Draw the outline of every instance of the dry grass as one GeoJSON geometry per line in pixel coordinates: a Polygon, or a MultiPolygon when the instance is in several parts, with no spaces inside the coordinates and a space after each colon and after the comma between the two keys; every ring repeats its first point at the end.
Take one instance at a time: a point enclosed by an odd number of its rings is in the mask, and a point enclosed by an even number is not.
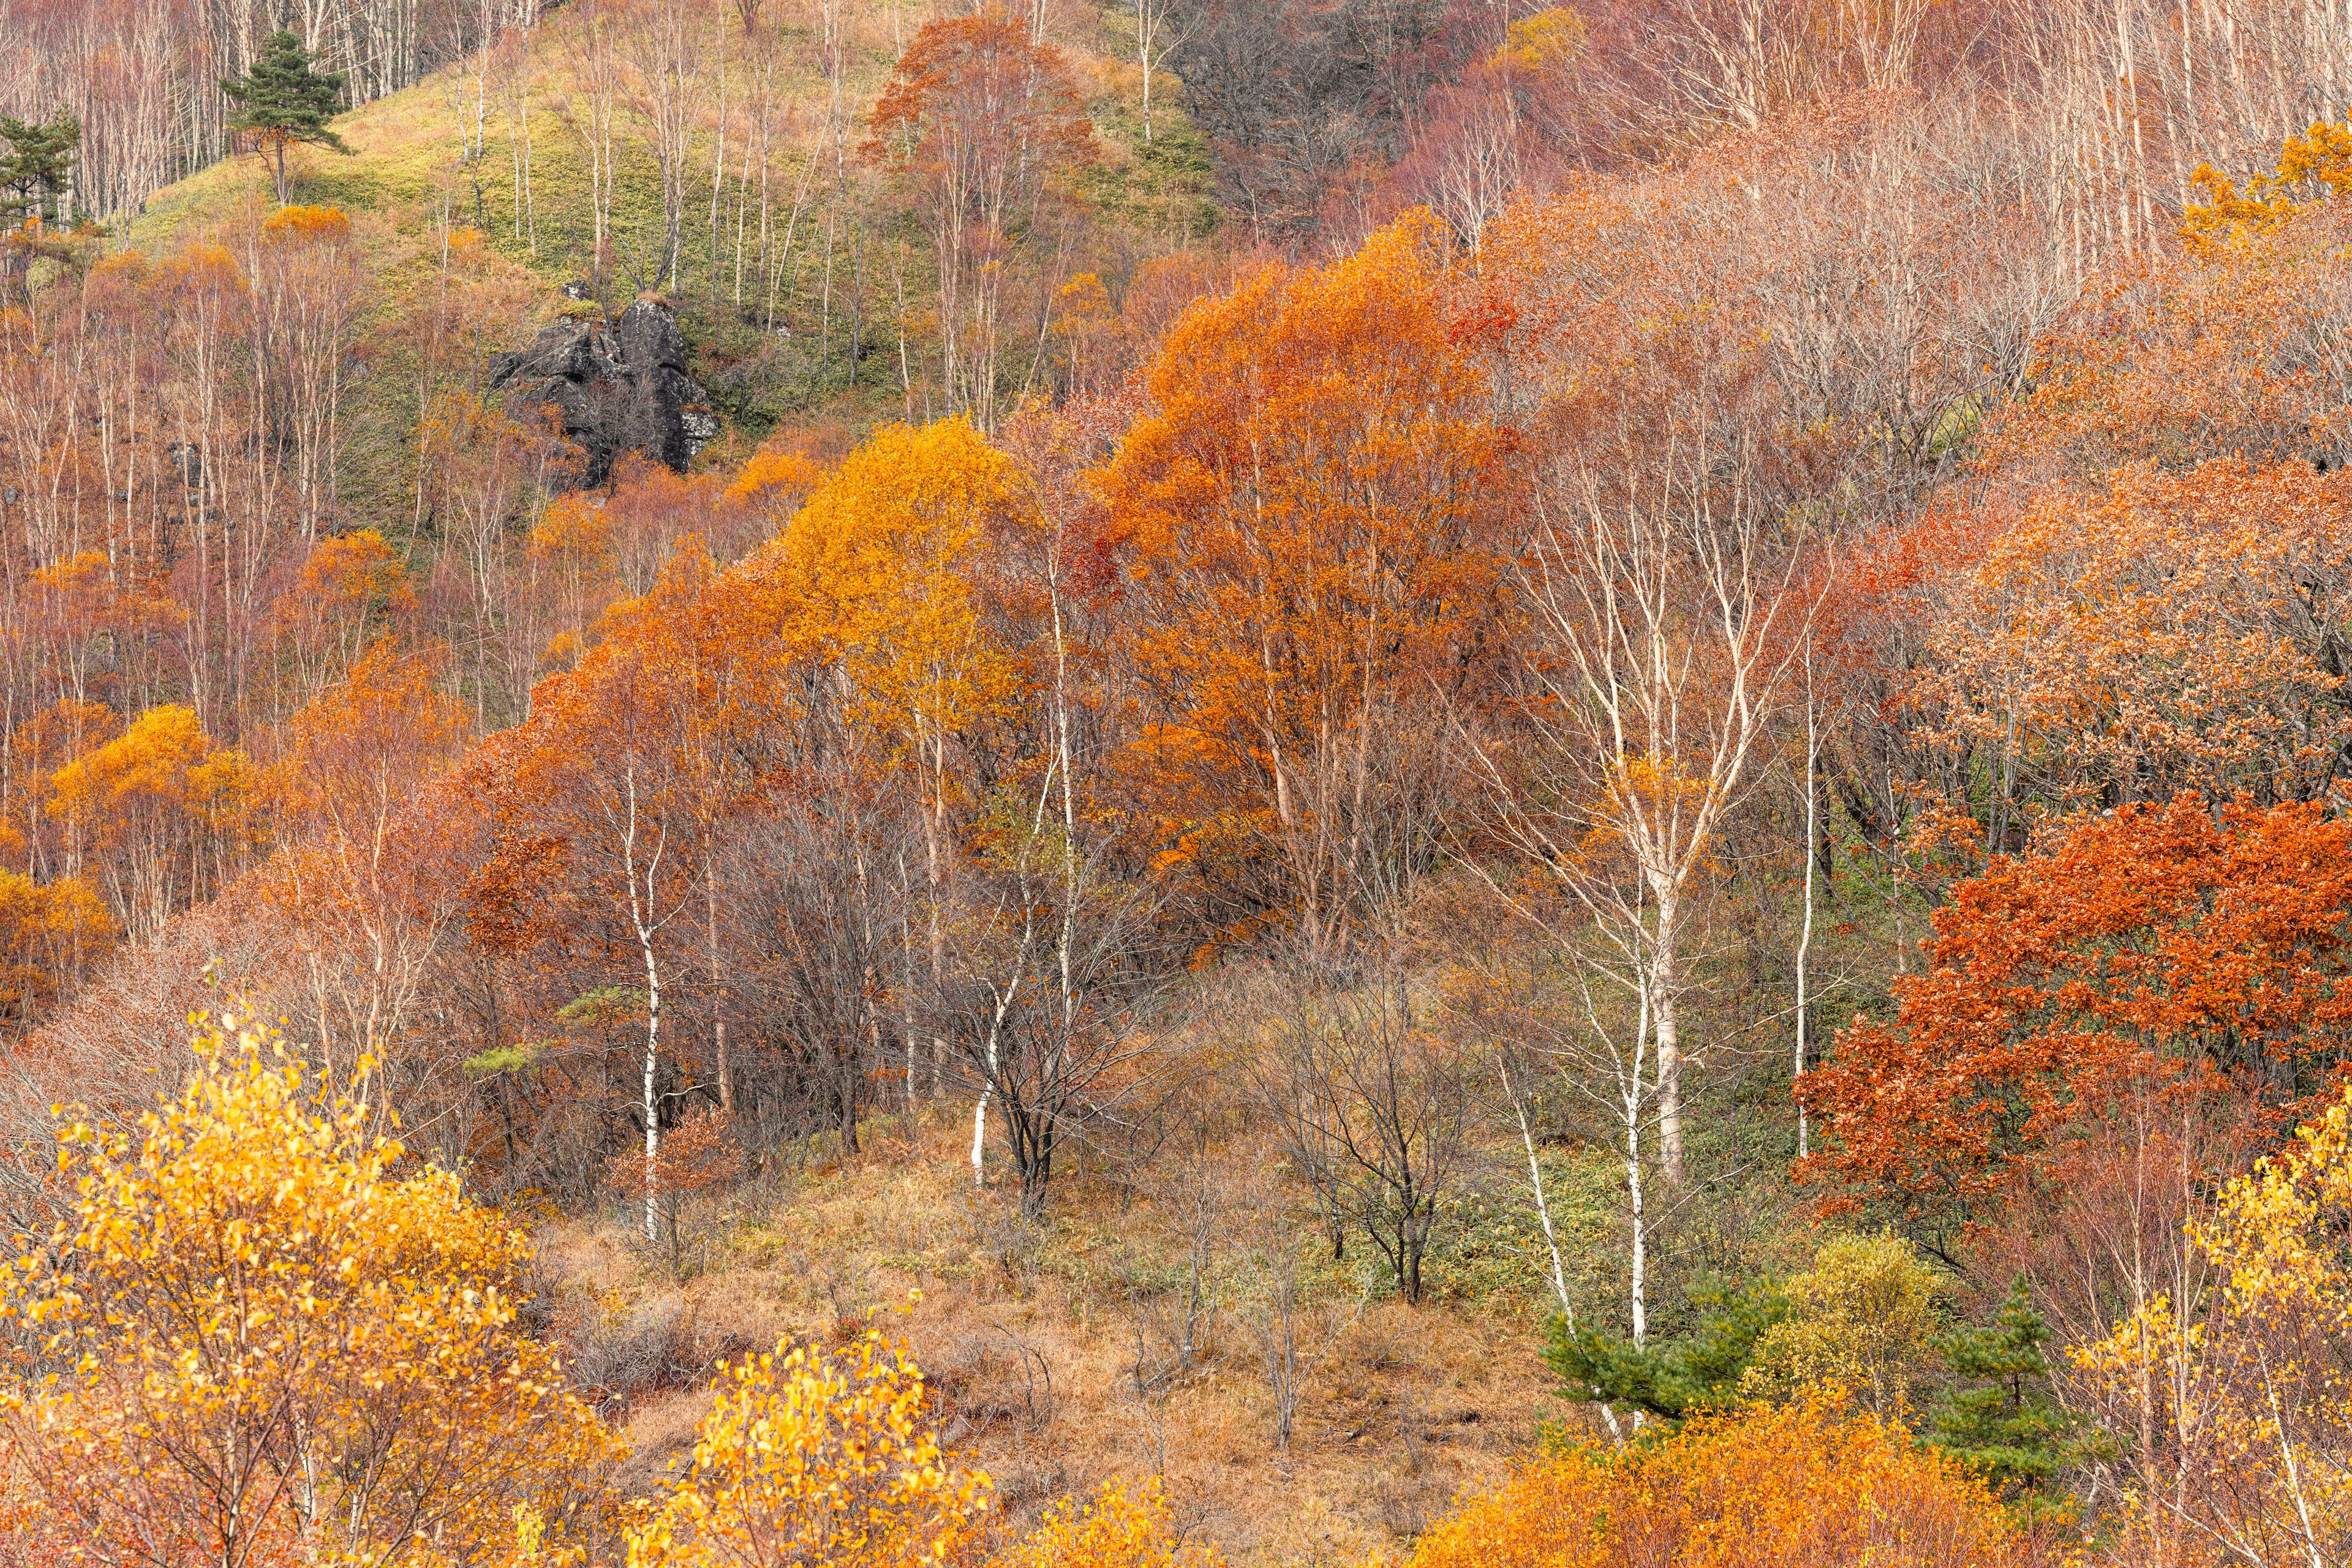
{"type": "MultiPolygon", "coordinates": [[[[868,1153],[771,1189],[741,1192],[719,1265],[680,1288],[617,1222],[565,1224],[549,1234],[544,1251],[559,1330],[601,1375],[635,1367],[639,1382],[614,1400],[635,1450],[632,1479],[647,1485],[681,1458],[706,1398],[678,1370],[757,1345],[842,1339],[874,1321],[908,1338],[931,1381],[943,1429],[969,1461],[991,1472],[1011,1524],[1025,1525],[1053,1499],[1120,1475],[1164,1474],[1184,1519],[1244,1564],[1358,1563],[1401,1547],[1467,1487],[1490,1485],[1538,1442],[1539,1422],[1557,1416],[1533,1313],[1517,1303],[1490,1310],[1350,1300],[1328,1279],[1303,1339],[1318,1363],[1300,1402],[1291,1452],[1274,1451],[1271,1401],[1248,1321],[1248,1277],[1236,1243],[1211,1258],[1222,1300],[1192,1368],[1140,1388],[1136,1369],[1169,1358],[1151,1313],[1137,1310],[1137,1278],[1180,1263],[1185,1247],[1169,1214],[1099,1169],[1057,1180],[1046,1225],[1024,1231],[995,1192],[975,1198],[960,1146],[969,1123],[944,1111],[921,1122],[914,1146],[877,1140],[868,1153]]],[[[1303,1215],[1234,1213],[1223,1235],[1281,1233],[1311,1248],[1303,1215]]],[[[1261,1164],[1268,1152],[1246,1145],[1218,1152],[1235,1169],[1261,1164]]]]}

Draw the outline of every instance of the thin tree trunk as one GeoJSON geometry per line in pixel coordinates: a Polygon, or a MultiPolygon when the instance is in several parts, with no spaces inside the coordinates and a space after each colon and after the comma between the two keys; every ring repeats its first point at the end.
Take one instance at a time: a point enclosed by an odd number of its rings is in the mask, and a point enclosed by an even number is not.
{"type": "Polygon", "coordinates": [[[1656,1093],[1658,1109],[1659,1151],[1663,1176],[1669,1187],[1680,1188],[1684,1178],[1684,1148],[1680,1084],[1682,1068],[1676,990],[1679,982],[1673,896],[1661,900],[1657,944],[1650,982],[1656,1047],[1656,1093]]]}
{"type": "MultiPolygon", "coordinates": [[[[1817,712],[1811,683],[1811,656],[1807,656],[1806,744],[1804,784],[1804,864],[1802,916],[1795,964],[1796,1016],[1792,1085],[1805,1074],[1809,1049],[1809,960],[1815,914],[1818,734],[1817,712]]],[[[1801,1099],[1798,1107],[1798,1152],[1801,1159],[1809,1154],[1809,1116],[1801,1099]]]]}
{"type": "Polygon", "coordinates": [[[1574,1308],[1565,1283],[1563,1264],[1546,1195],[1543,1180],[1527,1110],[1525,1096],[1506,1067],[1498,1067],[1507,1096],[1510,1100],[1520,1130],[1530,1173],[1530,1185],[1550,1265],[1550,1280],[1566,1323],[1572,1332],[1574,1326],[1574,1308]]]}

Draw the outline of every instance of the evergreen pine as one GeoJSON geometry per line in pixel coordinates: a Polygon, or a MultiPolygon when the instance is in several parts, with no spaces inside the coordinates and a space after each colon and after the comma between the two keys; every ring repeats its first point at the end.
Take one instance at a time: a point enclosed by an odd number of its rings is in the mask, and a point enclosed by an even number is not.
{"type": "Polygon", "coordinates": [[[8,152],[0,157],[0,220],[55,220],[58,216],[82,132],[77,119],[61,109],[47,123],[31,123],[0,114],[0,138],[8,144],[8,152]]]}
{"type": "Polygon", "coordinates": [[[345,82],[344,73],[321,73],[311,70],[312,57],[296,34],[279,29],[267,36],[260,57],[252,63],[245,78],[223,79],[221,89],[239,108],[228,122],[229,130],[254,132],[257,149],[273,157],[276,196],[281,206],[290,199],[290,186],[285,158],[286,146],[292,141],[321,145],[344,153],[351,151],[327,124],[345,82]]]}
{"type": "Polygon", "coordinates": [[[1739,1384],[1761,1335],[1789,1314],[1789,1301],[1776,1281],[1767,1279],[1736,1289],[1718,1280],[1703,1280],[1689,1292],[1698,1315],[1689,1334],[1641,1345],[1588,1327],[1571,1332],[1563,1318],[1554,1318],[1545,1360],[1561,1381],[1560,1396],[1572,1402],[1595,1402],[1676,1422],[1703,1410],[1728,1408],[1738,1402],[1739,1384]]]}
{"type": "Polygon", "coordinates": [[[2032,1307],[2024,1279],[2020,1277],[1990,1327],[1964,1327],[1937,1342],[1955,1374],[1956,1386],[1936,1418],[1937,1447],[1982,1474],[2003,1499],[2034,1512],[2055,1511],[2062,1506],[2053,1495],[2053,1480],[2076,1452],[2073,1417],[2048,1399],[2048,1367],[2042,1348],[2050,1337],[2046,1322],[2032,1307]]]}

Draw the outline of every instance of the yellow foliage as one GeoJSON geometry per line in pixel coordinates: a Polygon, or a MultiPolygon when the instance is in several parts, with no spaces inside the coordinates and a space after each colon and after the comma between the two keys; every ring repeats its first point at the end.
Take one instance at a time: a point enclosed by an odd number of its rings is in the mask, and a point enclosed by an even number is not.
{"type": "Polygon", "coordinates": [[[2233,231],[2261,232],[2273,228],[2313,204],[2295,196],[2297,189],[2322,185],[2329,195],[2340,196],[2352,186],[2352,125],[2314,123],[2305,133],[2290,137],[2284,142],[2276,174],[2253,177],[2242,195],[2234,183],[2210,164],[2200,164],[2191,174],[2191,183],[2207,199],[2189,205],[2182,212],[2181,230],[2193,245],[2205,245],[2233,231]]]}
{"type": "Polygon", "coordinates": [[[13,870],[0,870],[0,1013],[23,1017],[34,1005],[59,990],[89,961],[110,944],[118,928],[103,900],[79,879],[66,877],[43,884],[13,870]]]}
{"type": "Polygon", "coordinates": [[[1812,1269],[1790,1279],[1785,1289],[1791,1314],[1761,1334],[1740,1387],[1744,1398],[1785,1399],[1813,1388],[1853,1394],[1883,1417],[1898,1417],[1906,1412],[1912,1384],[1933,1367],[1940,1322],[1935,1298],[1942,1281],[1937,1272],[1898,1237],[1837,1237],[1821,1246],[1812,1269]]]}
{"type": "Polygon", "coordinates": [[[1114,1479],[1083,1506],[1076,1498],[1066,1498],[1048,1510],[1035,1532],[992,1559],[991,1568],[1223,1568],[1223,1556],[1213,1544],[1180,1542],[1174,1527],[1173,1510],[1158,1479],[1132,1486],[1114,1479]]]}
{"type": "Polygon", "coordinates": [[[551,1352],[514,1330],[516,1275],[530,1251],[526,1237],[468,1201],[455,1173],[430,1169],[395,1179],[403,1147],[371,1131],[379,1112],[363,1099],[328,1095],[268,1031],[247,1031],[228,1016],[200,1026],[187,1087],[126,1131],[68,1120],[60,1129],[62,1164],[78,1194],[55,1235],[8,1269],[0,1313],[35,1350],[28,1370],[0,1387],[0,1497],[19,1512],[18,1537],[44,1543],[57,1562],[115,1562],[128,1542],[157,1562],[385,1561],[421,1537],[446,1561],[496,1561],[517,1542],[520,1510],[578,1521],[614,1443],[563,1384],[551,1352]],[[156,1544],[184,1543],[202,1552],[153,1554],[156,1544]]]}
{"type": "Polygon", "coordinates": [[[791,523],[783,540],[784,574],[803,605],[809,636],[839,657],[864,700],[869,723],[924,752],[935,768],[945,739],[983,724],[1003,712],[1017,683],[1016,662],[988,636],[974,583],[992,530],[1021,526],[1027,514],[1013,464],[962,418],[918,428],[896,425],[878,431],[814,491],[791,523]]]}
{"type": "Polygon", "coordinates": [[[2137,1499],[2151,1527],[2168,1528],[2175,1515],[2193,1536],[2231,1542],[2242,1562],[2338,1562],[2352,1551],[2352,1395],[2342,1369],[2352,1363],[2352,1276],[2342,1241],[2352,1223],[2352,1087],[2317,1122],[2300,1128],[2294,1142],[2227,1186],[2210,1223],[2189,1225],[2190,1237],[2221,1279],[2188,1313],[2160,1296],[2100,1342],[2075,1352],[2074,1360],[2115,1410],[2152,1421],[2151,1438],[2174,1456],[2159,1476],[2160,1496],[2137,1499]]]}
{"type": "Polygon", "coordinates": [[[600,577],[611,574],[615,557],[613,521],[600,499],[584,492],[572,492],[551,501],[530,534],[530,552],[533,558],[558,563],[585,574],[600,577]]]}
{"type": "Polygon", "coordinates": [[[115,807],[131,797],[142,795],[174,804],[185,800],[188,770],[201,760],[208,746],[194,710],[184,705],[168,705],[147,710],[129,725],[122,735],[59,770],[54,781],[56,797],[49,808],[58,815],[115,807]]]}
{"type": "Polygon", "coordinates": [[[988,1478],[951,1465],[925,1415],[922,1377],[905,1347],[873,1332],[838,1353],[783,1347],[722,1370],[712,1408],[698,1427],[691,1468],[628,1543],[629,1568],[782,1568],[786,1564],[824,1563],[828,1568],[919,1568],[954,1561],[971,1543],[990,1503],[988,1478]]]}
{"type": "Polygon", "coordinates": [[[152,826],[157,817],[180,813],[209,827],[224,831],[236,824],[253,788],[252,769],[241,752],[212,749],[192,708],[168,704],[143,711],[120,736],[59,769],[53,778],[49,814],[80,823],[97,843],[108,843],[152,826]]]}
{"type": "Polygon", "coordinates": [[[1582,56],[1588,44],[1588,29],[1581,16],[1567,6],[1551,6],[1509,23],[1505,42],[1496,58],[1496,62],[1532,70],[1573,63],[1582,56]]]}

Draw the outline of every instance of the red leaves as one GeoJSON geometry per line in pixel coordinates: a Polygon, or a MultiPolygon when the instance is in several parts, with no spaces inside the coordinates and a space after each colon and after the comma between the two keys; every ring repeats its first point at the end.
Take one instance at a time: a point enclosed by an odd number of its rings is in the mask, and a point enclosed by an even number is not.
{"type": "Polygon", "coordinates": [[[1997,860],[1937,914],[1928,973],[1895,981],[1897,1020],[1860,1022],[1842,1037],[1835,1060],[1802,1083],[1805,1100],[1832,1122],[1838,1147],[1811,1162],[1814,1174],[1921,1212],[1950,1205],[1964,1220],[1979,1218],[2011,1175],[2051,1169],[2088,1117],[2110,1096],[2155,1089],[2186,1114],[2238,1084],[2263,1082],[2298,1097],[2318,1092],[2343,1060],[2352,1010],[2346,945],[2352,928],[2352,827],[2309,805],[2212,809],[2186,794],[2165,808],[2136,807],[2081,826],[2053,850],[1997,860]]]}

